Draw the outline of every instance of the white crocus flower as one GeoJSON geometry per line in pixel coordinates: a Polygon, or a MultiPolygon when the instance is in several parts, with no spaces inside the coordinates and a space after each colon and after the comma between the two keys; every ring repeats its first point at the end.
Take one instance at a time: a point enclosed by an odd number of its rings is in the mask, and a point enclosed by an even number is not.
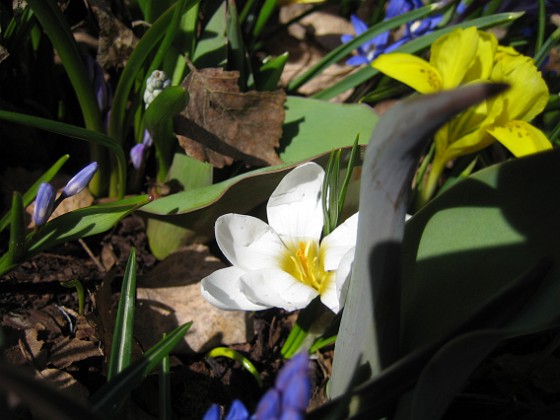
{"type": "Polygon", "coordinates": [[[235,214],[227,214],[217,219],[215,226],[216,240],[221,250],[233,266],[219,270],[202,280],[201,287],[204,298],[217,307],[227,310],[258,310],[279,307],[289,311],[304,308],[318,295],[323,303],[334,312],[338,312],[343,304],[346,280],[349,276],[353,259],[357,228],[357,214],[353,215],[321,241],[323,225],[323,216],[321,196],[324,172],[320,166],[314,163],[306,163],[294,169],[285,176],[271,196],[267,205],[268,224],[254,217],[235,214]]]}

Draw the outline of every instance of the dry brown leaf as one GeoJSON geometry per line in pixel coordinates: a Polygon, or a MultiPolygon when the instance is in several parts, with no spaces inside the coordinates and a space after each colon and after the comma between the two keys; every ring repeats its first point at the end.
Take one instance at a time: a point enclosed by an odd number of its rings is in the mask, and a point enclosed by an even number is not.
{"type": "Polygon", "coordinates": [[[239,71],[225,71],[219,68],[210,68],[199,70],[193,69],[181,84],[188,92],[190,97],[188,105],[185,109],[175,120],[174,128],[178,135],[180,144],[189,156],[202,161],[207,161],[216,167],[221,168],[232,163],[234,159],[253,165],[272,165],[282,163],[275,151],[279,145],[285,113],[284,106],[286,95],[282,90],[271,92],[261,92],[255,91],[241,92],[238,85],[239,71]]]}
{"type": "Polygon", "coordinates": [[[76,381],[76,379],[70,374],[64,371],[57,369],[50,368],[35,372],[35,378],[38,380],[46,380],[57,389],[62,391],[73,398],[84,400],[89,396],[89,391],[85,386],[76,381]]]}
{"type": "Polygon", "coordinates": [[[91,357],[102,357],[103,355],[98,343],[84,340],[60,336],[53,344],[51,348],[48,363],[60,369],[67,367],[76,362],[87,359],[91,357]]]}
{"type": "Polygon", "coordinates": [[[135,335],[144,348],[148,348],[160,340],[163,334],[186,322],[192,321],[193,323],[184,340],[174,351],[183,353],[191,351],[202,352],[220,344],[225,345],[247,341],[247,334],[253,332],[247,325],[247,313],[238,311],[222,311],[211,305],[202,297],[200,289],[200,279],[225,266],[208,252],[208,248],[202,245],[191,245],[172,254],[158,265],[143,278],[139,280],[139,285],[137,294],[138,306],[135,315],[135,335]]]}
{"type": "Polygon", "coordinates": [[[103,68],[109,68],[113,67],[120,68],[124,67],[129,57],[138,41],[131,29],[127,27],[118,19],[112,14],[110,3],[106,0],[89,0],[88,2],[97,19],[99,28],[99,40],[97,56],[97,60],[103,68]]]}

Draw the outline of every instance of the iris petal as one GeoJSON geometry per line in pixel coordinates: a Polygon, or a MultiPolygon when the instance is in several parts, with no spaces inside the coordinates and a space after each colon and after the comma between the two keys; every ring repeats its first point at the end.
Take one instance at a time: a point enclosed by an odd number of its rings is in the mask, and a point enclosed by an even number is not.
{"type": "Polygon", "coordinates": [[[523,156],[541,151],[552,149],[552,145],[546,136],[539,129],[524,121],[518,120],[508,122],[505,126],[493,128],[487,131],[501,143],[517,157],[523,156]]]}
{"type": "Polygon", "coordinates": [[[371,65],[376,69],[388,76],[401,82],[424,94],[433,93],[442,89],[443,83],[442,77],[437,69],[421,58],[409,54],[399,53],[392,53],[379,56],[371,65]]]}

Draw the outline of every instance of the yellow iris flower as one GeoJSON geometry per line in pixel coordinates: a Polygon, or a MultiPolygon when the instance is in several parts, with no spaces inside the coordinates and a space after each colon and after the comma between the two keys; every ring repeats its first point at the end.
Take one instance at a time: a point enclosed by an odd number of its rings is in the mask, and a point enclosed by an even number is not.
{"type": "Polygon", "coordinates": [[[485,101],[456,116],[435,133],[435,155],[430,173],[422,192],[422,203],[428,200],[434,192],[439,177],[447,162],[460,156],[481,150],[497,140],[518,157],[552,148],[551,143],[543,133],[529,122],[545,108],[549,95],[548,88],[530,57],[523,56],[512,48],[500,46],[493,34],[479,31],[474,27],[458,29],[438,39],[432,44],[429,62],[409,54],[397,53],[383,54],[371,64],[381,72],[413,88],[424,95],[472,83],[489,82],[506,83],[511,87],[505,93],[485,101]]]}

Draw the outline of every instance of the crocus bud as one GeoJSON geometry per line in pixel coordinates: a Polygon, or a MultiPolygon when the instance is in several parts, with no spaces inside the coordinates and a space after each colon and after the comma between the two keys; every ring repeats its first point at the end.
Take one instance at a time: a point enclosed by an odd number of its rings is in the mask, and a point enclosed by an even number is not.
{"type": "Polygon", "coordinates": [[[80,171],[68,182],[64,188],[62,193],[62,197],[66,198],[77,194],[83,190],[89,183],[98,169],[98,165],[97,162],[92,162],[80,171]]]}
{"type": "Polygon", "coordinates": [[[35,205],[33,215],[33,220],[36,226],[41,226],[45,224],[52,213],[54,208],[55,199],[56,193],[55,189],[48,183],[43,182],[39,187],[35,202],[35,205]]]}

